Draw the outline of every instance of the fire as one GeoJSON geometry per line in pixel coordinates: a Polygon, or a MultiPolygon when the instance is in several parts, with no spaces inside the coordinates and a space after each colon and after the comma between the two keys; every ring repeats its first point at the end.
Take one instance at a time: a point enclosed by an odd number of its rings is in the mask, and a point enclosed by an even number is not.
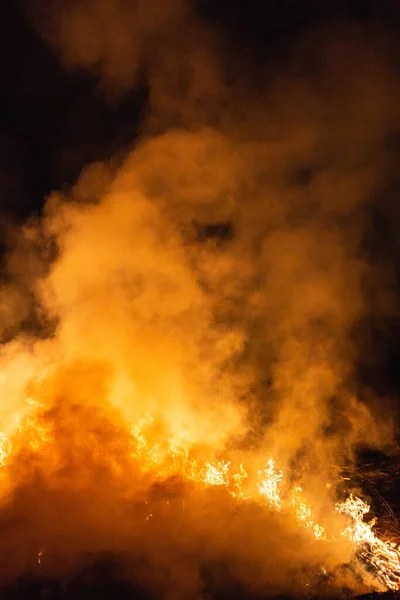
{"type": "Polygon", "coordinates": [[[282,506],[279,490],[279,483],[283,477],[282,471],[275,473],[275,464],[273,459],[269,459],[266,467],[263,471],[259,471],[260,481],[258,487],[260,495],[265,496],[271,505],[278,510],[281,510],[282,506]]]}
{"type": "Polygon", "coordinates": [[[203,481],[209,485],[223,485],[227,486],[229,483],[229,475],[228,471],[230,464],[229,462],[225,463],[223,461],[215,465],[208,463],[206,465],[206,471],[203,481]]]}
{"type": "Polygon", "coordinates": [[[386,587],[392,590],[398,590],[400,586],[400,551],[393,542],[387,541],[385,542],[375,535],[373,528],[376,522],[375,518],[369,523],[364,522],[364,517],[370,510],[370,506],[360,498],[351,496],[343,502],[336,505],[336,509],[341,513],[348,517],[348,524],[342,534],[355,544],[358,549],[362,558],[377,574],[386,587]]]}
{"type": "MultiPolygon", "coordinates": [[[[133,429],[133,434],[138,443],[139,456],[144,469],[157,469],[166,458],[170,469],[169,475],[183,473],[186,478],[212,486],[225,486],[233,496],[237,496],[241,500],[249,499],[268,502],[269,506],[280,512],[292,513],[300,525],[310,530],[316,539],[326,543],[336,543],[336,538],[327,534],[325,527],[315,521],[312,507],[302,495],[302,488],[298,486],[290,493],[290,500],[281,498],[280,484],[284,477],[282,470],[277,470],[274,458],[269,458],[264,469],[258,471],[257,495],[244,483],[249,480],[249,474],[242,464],[234,471],[230,462],[216,460],[212,462],[198,463],[191,457],[188,448],[172,446],[168,455],[162,459],[155,449],[147,444],[143,427],[153,422],[151,417],[144,420],[133,429]],[[176,456],[187,461],[181,463],[181,469],[177,468],[176,456]]],[[[400,551],[394,543],[381,540],[373,531],[374,521],[367,523],[363,521],[370,508],[362,499],[350,495],[345,501],[336,504],[335,509],[347,518],[347,523],[341,534],[353,546],[355,555],[370,568],[377,580],[385,587],[392,590],[400,590],[400,551]]],[[[164,476],[168,471],[161,469],[164,476]]]]}
{"type": "Polygon", "coordinates": [[[7,462],[11,452],[11,445],[9,440],[4,433],[0,433],[0,467],[3,467],[7,462]]]}
{"type": "Polygon", "coordinates": [[[294,489],[292,503],[293,501],[293,509],[297,517],[304,526],[312,530],[316,539],[321,540],[327,540],[325,529],[324,527],[314,522],[311,508],[305,499],[301,498],[300,494],[302,490],[301,486],[294,489]]]}
{"type": "MultiPolygon", "coordinates": [[[[291,490],[283,490],[281,485],[285,480],[285,473],[276,467],[277,461],[272,457],[268,458],[263,469],[253,469],[250,461],[248,466],[241,462],[235,466],[232,461],[217,456],[206,448],[199,448],[160,437],[154,440],[150,430],[155,424],[155,417],[148,415],[129,428],[132,445],[129,449],[131,459],[140,466],[141,473],[150,474],[160,481],[177,476],[206,487],[222,487],[239,502],[254,502],[268,505],[271,509],[296,520],[298,526],[308,530],[313,537],[322,544],[335,544],[339,539],[329,532],[329,526],[317,522],[313,505],[306,498],[301,487],[297,485],[291,490]]],[[[367,522],[363,521],[371,508],[360,498],[351,495],[344,501],[336,504],[335,509],[344,518],[344,525],[340,538],[348,543],[356,560],[371,573],[375,581],[375,589],[400,590],[400,551],[393,542],[381,540],[373,530],[376,521],[367,522]]],[[[30,413],[16,423],[17,431],[25,435],[25,442],[33,452],[51,454],[52,438],[49,428],[36,417],[35,412],[44,406],[29,398],[30,413]]],[[[5,472],[14,452],[12,441],[3,432],[0,436],[0,468],[5,472]]],[[[44,551],[42,548],[36,557],[39,565],[43,562],[44,551]]],[[[146,512],[145,522],[153,518],[153,512],[146,512]]],[[[121,466],[115,465],[116,471],[121,466]]]]}

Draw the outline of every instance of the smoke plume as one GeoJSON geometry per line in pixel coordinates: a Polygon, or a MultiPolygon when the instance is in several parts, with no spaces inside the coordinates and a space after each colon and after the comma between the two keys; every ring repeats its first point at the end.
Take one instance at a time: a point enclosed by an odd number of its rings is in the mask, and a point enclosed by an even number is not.
{"type": "Polygon", "coordinates": [[[116,101],[134,86],[145,85],[149,94],[140,137],[107,164],[86,165],[78,181],[66,192],[54,191],[46,201],[42,216],[11,234],[0,297],[4,342],[1,349],[2,420],[14,450],[5,468],[0,517],[2,573],[10,579],[38,567],[65,576],[82,564],[83,556],[104,552],[122,556],[121,568],[152,593],[168,597],[196,598],[231,577],[254,595],[303,591],[322,560],[343,584],[358,590],[356,578],[339,567],[352,557],[344,542],[324,549],[290,518],[253,504],[240,506],[222,489],[202,489],[178,479],[160,485],[156,477],[132,466],[132,427],[150,414],[159,427],[154,434],[171,444],[193,445],[262,467],[270,453],[284,471],[287,486],[301,483],[321,513],[334,504],[336,478],[341,466],[352,461],[358,445],[384,448],[390,445],[392,432],[358,380],[355,368],[361,351],[353,330],[372,309],[392,314],[394,303],[390,288],[375,290],[376,269],[364,247],[371,211],[385,183],[388,159],[384,140],[398,128],[398,85],[385,46],[360,28],[319,29],[296,41],[290,65],[252,77],[254,70],[232,74],[249,60],[222,38],[184,2],[105,0],[50,3],[46,15],[35,12],[35,26],[58,53],[65,67],[85,69],[99,77],[100,88],[116,101]]]}

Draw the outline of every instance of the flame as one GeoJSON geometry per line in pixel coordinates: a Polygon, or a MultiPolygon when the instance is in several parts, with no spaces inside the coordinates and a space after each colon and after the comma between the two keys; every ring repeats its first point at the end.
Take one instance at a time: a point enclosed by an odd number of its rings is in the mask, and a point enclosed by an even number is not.
{"type": "Polygon", "coordinates": [[[388,541],[384,541],[375,535],[373,528],[376,523],[376,518],[368,523],[364,522],[364,517],[370,510],[370,506],[360,498],[350,495],[345,501],[336,505],[337,510],[348,517],[348,525],[342,533],[342,535],[352,541],[358,549],[363,560],[375,571],[379,578],[388,589],[394,590],[398,590],[400,586],[400,552],[395,543],[388,541]]]}
{"type": "MultiPolygon", "coordinates": [[[[300,526],[310,530],[315,539],[327,543],[335,543],[338,539],[333,535],[329,536],[324,526],[316,522],[312,506],[302,494],[303,490],[300,486],[295,487],[286,499],[282,499],[280,485],[284,477],[283,470],[276,470],[276,461],[272,457],[267,460],[265,467],[257,472],[258,477],[257,492],[245,484],[251,479],[248,472],[242,464],[235,470],[229,461],[217,460],[200,463],[190,456],[190,449],[174,444],[165,455],[158,454],[157,447],[149,446],[143,428],[153,422],[152,416],[140,422],[132,431],[138,445],[138,454],[143,469],[157,470],[162,475],[182,474],[189,479],[212,486],[225,486],[231,494],[242,500],[250,499],[267,502],[269,506],[277,511],[294,514],[300,526]],[[178,456],[181,461],[178,467],[178,456]]],[[[340,514],[345,516],[347,522],[341,534],[353,547],[354,553],[361,562],[367,564],[376,578],[386,589],[396,590],[400,589],[400,552],[394,543],[381,540],[373,531],[375,521],[365,522],[364,517],[370,510],[369,505],[360,498],[350,495],[345,501],[336,504],[335,508],[340,514]]]]}
{"type": "MultiPolygon", "coordinates": [[[[164,475],[181,473],[188,478],[212,486],[225,486],[231,494],[242,500],[248,499],[268,502],[270,507],[280,512],[293,513],[299,524],[310,530],[315,539],[328,543],[336,543],[336,536],[328,536],[325,527],[316,522],[312,506],[302,494],[303,490],[298,486],[290,493],[291,500],[283,500],[281,496],[280,484],[284,478],[284,472],[276,469],[276,463],[273,457],[268,459],[264,469],[258,471],[257,495],[250,487],[246,487],[246,482],[251,478],[242,463],[235,471],[231,463],[223,460],[208,461],[202,464],[191,458],[189,449],[175,445],[171,446],[170,452],[163,456],[157,453],[156,448],[148,445],[143,428],[153,422],[153,418],[149,417],[140,422],[132,431],[138,445],[138,453],[143,469],[158,469],[163,463],[165,467],[158,471],[164,475]],[[177,457],[184,459],[179,470],[177,457]],[[170,468],[164,469],[167,464],[170,468]]],[[[373,531],[375,520],[368,523],[364,522],[364,516],[370,511],[370,506],[360,498],[350,495],[345,501],[336,504],[335,509],[347,518],[347,523],[340,535],[351,544],[358,559],[368,565],[376,578],[387,589],[396,590],[400,589],[400,551],[393,542],[384,542],[373,531]]]]}
{"type": "Polygon", "coordinates": [[[300,522],[306,527],[312,530],[316,539],[321,540],[327,540],[325,529],[324,527],[314,522],[311,508],[307,501],[300,496],[302,489],[301,487],[296,487],[294,491],[292,500],[293,504],[293,508],[296,515],[300,522]]]}
{"type": "Polygon", "coordinates": [[[12,449],[11,444],[7,436],[2,432],[0,434],[0,467],[2,467],[6,465],[12,449]]]}
{"type": "MultiPolygon", "coordinates": [[[[314,538],[324,544],[336,544],[339,538],[329,533],[326,526],[317,522],[313,505],[306,498],[301,487],[297,486],[288,491],[283,492],[281,485],[285,478],[284,472],[276,467],[277,461],[272,457],[268,458],[263,469],[253,470],[240,463],[236,466],[231,461],[219,458],[206,449],[201,449],[166,439],[153,440],[150,431],[155,424],[155,418],[148,414],[129,429],[132,443],[131,458],[138,463],[143,473],[150,473],[160,480],[174,476],[180,476],[199,485],[215,487],[221,486],[239,502],[250,501],[268,505],[271,509],[294,518],[299,526],[309,531],[314,538]]],[[[375,581],[375,588],[380,589],[400,590],[400,551],[394,542],[381,540],[373,530],[376,520],[368,522],[363,520],[370,510],[370,506],[363,500],[351,494],[345,501],[335,504],[335,509],[344,519],[344,526],[340,534],[340,538],[350,544],[354,558],[371,573],[375,581]]],[[[35,452],[45,452],[52,442],[52,438],[48,428],[35,415],[35,411],[44,406],[30,398],[28,402],[32,411],[16,422],[17,431],[26,434],[24,438],[30,449],[35,452]]],[[[14,450],[11,438],[0,432],[0,472],[5,470],[12,459],[14,450]]],[[[42,548],[37,555],[38,564],[42,564],[44,551],[42,548]]],[[[148,512],[145,516],[146,523],[154,517],[153,513],[148,512]]]]}
{"type": "Polygon", "coordinates": [[[267,467],[263,471],[259,471],[260,481],[258,487],[260,495],[265,496],[271,505],[280,511],[282,507],[282,501],[280,497],[279,484],[283,477],[282,471],[276,472],[274,460],[272,458],[268,460],[267,467]]]}

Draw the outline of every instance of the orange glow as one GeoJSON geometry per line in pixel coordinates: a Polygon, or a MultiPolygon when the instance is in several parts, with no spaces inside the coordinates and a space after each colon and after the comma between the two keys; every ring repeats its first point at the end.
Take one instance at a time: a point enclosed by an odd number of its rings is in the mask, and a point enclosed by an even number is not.
{"type": "MultiPolygon", "coordinates": [[[[231,461],[217,458],[210,449],[200,448],[171,441],[160,433],[162,429],[154,429],[155,419],[148,415],[130,428],[130,442],[123,449],[126,470],[138,465],[143,474],[149,474],[157,480],[162,481],[175,476],[179,476],[200,486],[213,487],[223,487],[238,503],[249,501],[268,505],[270,509],[297,521],[299,527],[309,530],[312,536],[322,544],[333,545],[338,543],[338,537],[329,532],[329,514],[324,525],[316,523],[312,505],[308,502],[299,486],[283,492],[281,486],[285,479],[284,473],[276,468],[274,458],[267,459],[264,469],[253,471],[250,453],[248,469],[244,464],[233,466],[231,461]],[[153,440],[154,431],[157,431],[158,438],[153,440]]],[[[370,508],[362,499],[350,495],[345,501],[336,504],[336,510],[344,520],[340,537],[349,547],[355,559],[370,570],[376,589],[400,590],[400,551],[395,544],[381,540],[373,531],[374,522],[368,523],[363,520],[370,508]]],[[[53,422],[44,406],[30,399],[31,411],[16,423],[16,429],[10,439],[1,433],[1,467],[7,479],[7,471],[19,457],[20,453],[28,450],[35,455],[45,457],[46,468],[55,473],[59,466],[54,435],[62,423],[53,422]],[[13,438],[18,444],[13,449],[13,438]]],[[[127,475],[121,471],[121,463],[108,456],[109,464],[118,478],[127,475]]],[[[37,561],[40,566],[46,553],[43,549],[38,552],[37,561]]],[[[154,517],[153,513],[148,512],[144,518],[147,523],[154,517]]],[[[94,446],[90,452],[102,452],[94,446]]]]}

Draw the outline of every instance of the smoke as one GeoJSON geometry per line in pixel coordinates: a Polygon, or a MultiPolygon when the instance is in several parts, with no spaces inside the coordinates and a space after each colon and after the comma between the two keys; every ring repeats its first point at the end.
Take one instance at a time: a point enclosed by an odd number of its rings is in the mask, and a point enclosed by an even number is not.
{"type": "Polygon", "coordinates": [[[68,68],[77,69],[85,68],[98,75],[102,92],[112,102],[116,102],[134,86],[145,85],[149,94],[149,125],[155,129],[182,124],[209,123],[210,115],[219,116],[221,96],[229,93],[224,84],[216,50],[217,41],[210,30],[194,15],[190,5],[186,0],[171,2],[136,0],[107,0],[63,3],[57,0],[52,0],[45,5],[33,5],[33,21],[42,35],[57,51],[63,64],[68,68]]]}
{"type": "MultiPolygon", "coordinates": [[[[101,85],[114,99],[144,81],[150,98],[139,140],[108,164],[87,165],[77,183],[66,193],[55,192],[48,198],[41,218],[14,232],[3,271],[8,282],[0,290],[0,310],[7,341],[1,348],[5,432],[28,412],[28,420],[12,437],[13,457],[4,469],[5,484],[0,516],[2,572],[10,579],[32,569],[39,555],[41,568],[62,575],[72,572],[85,554],[111,552],[122,555],[141,586],[165,597],[197,597],[207,592],[207,576],[218,586],[231,577],[253,594],[303,591],[322,561],[334,571],[351,556],[344,542],[324,550],[290,519],[254,505],[239,506],[224,490],[199,490],[178,480],[165,503],[166,483],[156,489],[153,475],[144,475],[132,460],[130,428],[149,413],[160,423],[160,437],[176,444],[203,446],[216,453],[238,453],[259,465],[270,452],[285,471],[289,484],[302,483],[321,513],[334,502],[333,491],[325,485],[361,444],[382,448],[391,443],[391,426],[370,406],[354,372],[360,351],[353,329],[377,304],[382,312],[394,310],[390,289],[369,297],[377,271],[363,250],[369,215],[386,176],[385,138],[397,128],[398,88],[388,57],[362,29],[342,29],[340,37],[327,28],[296,42],[296,61],[287,69],[258,77],[257,86],[240,74],[231,82],[237,50],[226,56],[226,44],[185,2],[50,2],[48,20],[36,13],[36,24],[68,68],[81,67],[97,74],[101,85]],[[35,405],[36,417],[30,421],[26,398],[35,405]]],[[[355,577],[341,573],[338,580],[357,589],[355,577]]]]}

